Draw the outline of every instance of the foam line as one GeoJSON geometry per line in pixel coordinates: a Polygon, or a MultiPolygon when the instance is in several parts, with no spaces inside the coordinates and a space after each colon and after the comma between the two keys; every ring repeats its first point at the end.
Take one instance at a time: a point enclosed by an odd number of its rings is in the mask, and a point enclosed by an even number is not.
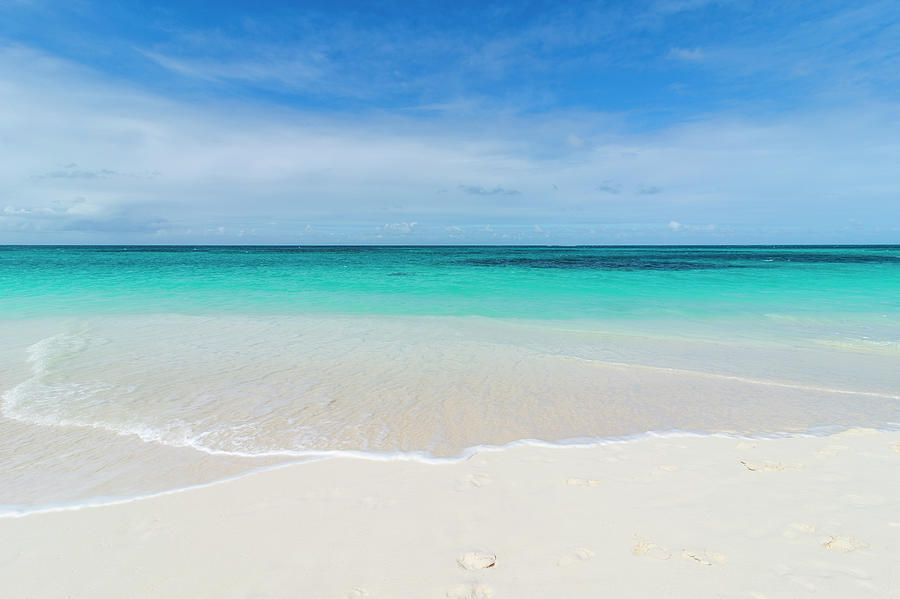
{"type": "MultiPolygon", "coordinates": [[[[460,463],[479,453],[504,451],[518,447],[536,447],[550,449],[587,449],[600,446],[635,443],[657,439],[698,438],[722,438],[744,440],[804,437],[822,437],[844,431],[848,427],[821,427],[803,432],[789,432],[748,435],[717,432],[711,433],[678,430],[654,431],[618,437],[590,438],[574,438],[555,442],[537,439],[523,439],[500,445],[478,445],[470,447],[453,457],[434,457],[422,452],[378,452],[351,450],[314,450],[277,453],[272,452],[267,455],[280,455],[301,458],[283,463],[261,467],[206,483],[184,486],[157,492],[123,497],[100,497],[68,503],[30,506],[0,505],[0,518],[13,518],[52,513],[119,505],[212,486],[273,470],[328,459],[348,459],[381,462],[402,461],[438,466],[460,463]]],[[[900,430],[900,423],[889,423],[884,427],[875,429],[880,432],[900,430]]],[[[230,452],[217,452],[226,455],[236,455],[230,452]]]]}

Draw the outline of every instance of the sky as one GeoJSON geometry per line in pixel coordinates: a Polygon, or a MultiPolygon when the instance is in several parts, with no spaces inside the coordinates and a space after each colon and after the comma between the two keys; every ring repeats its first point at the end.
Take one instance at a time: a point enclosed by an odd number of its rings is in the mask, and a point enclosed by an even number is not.
{"type": "Polygon", "coordinates": [[[0,244],[703,244],[900,243],[900,3],[863,1],[639,0],[623,2],[342,2],[123,2],[0,0],[0,244]]]}

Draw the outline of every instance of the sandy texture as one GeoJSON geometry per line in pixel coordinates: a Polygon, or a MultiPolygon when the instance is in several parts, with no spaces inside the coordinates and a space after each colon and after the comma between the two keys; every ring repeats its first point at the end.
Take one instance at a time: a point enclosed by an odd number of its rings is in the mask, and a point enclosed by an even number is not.
{"type": "Polygon", "coordinates": [[[728,597],[900,597],[900,434],[856,430],[829,437],[752,440],[717,437],[656,438],[589,448],[516,447],[480,453],[461,463],[443,465],[339,459],[286,467],[203,488],[118,505],[0,519],[0,574],[4,597],[212,597],[367,598],[728,597]]]}

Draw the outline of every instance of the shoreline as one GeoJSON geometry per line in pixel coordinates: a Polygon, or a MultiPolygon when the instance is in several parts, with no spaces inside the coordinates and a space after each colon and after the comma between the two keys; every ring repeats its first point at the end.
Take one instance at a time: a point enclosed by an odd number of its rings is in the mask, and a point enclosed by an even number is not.
{"type": "MultiPolygon", "coordinates": [[[[262,460],[283,457],[285,461],[261,465],[216,479],[133,495],[89,497],[69,502],[38,504],[0,504],[0,519],[107,507],[137,502],[222,484],[277,469],[295,467],[314,462],[336,460],[353,460],[377,462],[407,462],[437,466],[445,466],[464,462],[481,453],[503,452],[522,447],[531,447],[545,449],[589,449],[611,445],[624,445],[656,439],[720,438],[738,441],[749,441],[800,438],[820,438],[834,436],[854,430],[869,430],[879,433],[900,432],[900,423],[889,422],[880,427],[857,427],[838,425],[821,426],[804,431],[777,431],[768,433],[748,434],[719,431],[687,431],[683,430],[649,431],[616,437],[574,438],[555,441],[540,439],[522,439],[499,445],[482,444],[469,447],[452,456],[435,456],[423,451],[314,450],[273,452],[258,454],[247,454],[223,451],[211,452],[191,446],[185,447],[208,455],[262,460]]],[[[146,443],[154,443],[132,433],[116,433],[121,436],[134,436],[146,443]]]]}
{"type": "MultiPolygon", "coordinates": [[[[521,439],[566,440],[625,438],[644,431],[720,431],[750,436],[782,431],[792,435],[824,425],[875,427],[900,422],[895,349],[823,346],[839,332],[861,334],[874,325],[872,312],[842,320],[826,315],[820,323],[782,324],[751,334],[736,320],[680,320],[664,312],[648,312],[640,329],[624,333],[615,325],[586,317],[561,328],[559,321],[482,317],[238,316],[210,313],[202,317],[166,313],[101,316],[89,319],[50,317],[14,323],[0,345],[4,368],[0,375],[0,451],[10,462],[0,477],[0,511],[114,502],[227,478],[271,464],[338,454],[353,449],[382,452],[389,458],[420,449],[423,456],[454,457],[485,444],[502,446],[521,439]],[[689,338],[666,337],[680,330],[689,338]]],[[[893,324],[879,332],[878,340],[897,339],[893,324]]]]}
{"type": "Polygon", "coordinates": [[[465,458],[436,465],[413,460],[364,460],[348,456],[276,466],[227,480],[89,509],[57,510],[0,518],[0,573],[15,596],[132,597],[423,597],[478,598],[567,596],[594,597],[600,589],[618,596],[659,596],[793,597],[808,591],[821,596],[900,597],[900,582],[894,573],[900,543],[900,430],[851,429],[833,434],[751,437],[716,434],[647,435],[635,440],[590,445],[521,444],[477,450],[465,458]]]}

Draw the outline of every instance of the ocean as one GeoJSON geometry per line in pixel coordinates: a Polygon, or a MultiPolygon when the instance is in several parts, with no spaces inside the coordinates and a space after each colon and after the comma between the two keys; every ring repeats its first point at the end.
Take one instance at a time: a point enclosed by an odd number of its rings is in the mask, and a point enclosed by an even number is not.
{"type": "Polygon", "coordinates": [[[722,434],[745,435],[823,434],[851,426],[894,427],[900,423],[900,246],[770,247],[494,247],[0,246],[0,510],[10,511],[114,500],[215,481],[281,463],[345,453],[378,459],[456,460],[474,448],[533,440],[557,443],[593,443],[651,434],[722,434]]]}

